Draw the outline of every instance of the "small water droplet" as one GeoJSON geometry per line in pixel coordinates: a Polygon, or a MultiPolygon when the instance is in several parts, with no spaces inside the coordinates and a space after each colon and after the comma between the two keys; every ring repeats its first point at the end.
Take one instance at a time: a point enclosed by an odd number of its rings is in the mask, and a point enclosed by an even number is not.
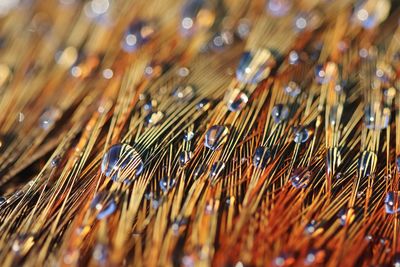
{"type": "Polygon", "coordinates": [[[323,264],[326,258],[326,252],[322,249],[311,249],[307,254],[304,261],[305,265],[309,265],[316,264],[318,265],[323,264]]]}
{"type": "Polygon", "coordinates": [[[181,16],[181,24],[180,30],[182,35],[187,37],[191,36],[195,33],[197,28],[202,28],[206,27],[211,26],[214,20],[214,17],[211,11],[206,7],[206,1],[202,0],[187,0],[182,9],[181,16]]]}
{"type": "Polygon", "coordinates": [[[212,164],[210,172],[209,177],[212,185],[216,185],[214,184],[218,181],[217,180],[222,174],[225,168],[225,163],[221,161],[218,161],[212,164]]]}
{"type": "Polygon", "coordinates": [[[294,133],[294,142],[299,144],[307,142],[311,134],[311,130],[306,127],[304,127],[300,126],[300,127],[295,128],[294,133]]]}
{"type": "Polygon", "coordinates": [[[260,49],[255,53],[248,51],[243,53],[238,66],[236,70],[236,76],[237,80],[245,84],[256,84],[260,82],[269,76],[271,69],[275,66],[276,62],[274,57],[270,51],[266,49],[260,49]]]}
{"type": "Polygon", "coordinates": [[[214,125],[206,132],[204,145],[208,148],[214,151],[219,149],[225,144],[228,139],[228,136],[230,132],[228,128],[228,127],[221,125],[214,125]]]}
{"type": "Polygon", "coordinates": [[[191,141],[193,138],[195,134],[192,130],[187,130],[186,132],[185,130],[184,136],[184,140],[187,141],[191,141]]]}
{"type": "Polygon", "coordinates": [[[51,129],[54,125],[56,121],[60,118],[62,114],[60,109],[53,107],[52,107],[45,109],[45,110],[42,114],[39,119],[39,125],[42,129],[47,130],[51,129]]]}
{"type": "Polygon", "coordinates": [[[375,172],[375,170],[377,162],[377,156],[374,152],[366,150],[365,150],[360,155],[358,163],[359,177],[366,177],[370,175],[375,172]]]}
{"type": "Polygon", "coordinates": [[[398,191],[391,191],[387,193],[385,200],[385,207],[386,213],[391,214],[395,214],[400,212],[400,192],[398,191]]]}
{"type": "Polygon", "coordinates": [[[207,98],[203,98],[203,99],[199,101],[196,105],[196,110],[201,111],[199,110],[203,111],[207,111],[211,106],[210,102],[207,98]]]}
{"type": "Polygon", "coordinates": [[[13,243],[12,244],[12,251],[17,254],[20,255],[24,255],[31,249],[35,242],[33,234],[27,233],[21,233],[23,234],[18,234],[13,243]]]}
{"type": "Polygon", "coordinates": [[[182,151],[180,154],[179,158],[179,162],[181,166],[183,166],[187,164],[190,160],[192,158],[193,154],[191,151],[182,151]]]}
{"type": "Polygon", "coordinates": [[[161,189],[164,193],[167,192],[175,186],[176,182],[176,180],[167,176],[165,176],[159,181],[159,185],[161,189]]]}
{"type": "Polygon", "coordinates": [[[320,223],[315,220],[311,220],[305,227],[304,232],[306,235],[316,235],[323,232],[324,230],[323,226],[324,222],[323,221],[321,222],[320,223]]]}
{"type": "Polygon", "coordinates": [[[295,169],[292,174],[290,178],[290,180],[293,186],[297,189],[305,188],[310,184],[312,177],[313,174],[311,170],[310,170],[306,167],[300,167],[296,169],[295,169]]]}
{"type": "Polygon", "coordinates": [[[165,114],[163,112],[159,111],[155,112],[153,112],[149,114],[145,117],[145,126],[149,127],[154,126],[160,124],[163,120],[165,116],[165,114]]]}
{"type": "Polygon", "coordinates": [[[297,51],[293,50],[291,51],[290,51],[288,59],[289,63],[289,64],[294,65],[299,63],[300,59],[300,57],[297,51]]]}
{"type": "Polygon", "coordinates": [[[90,207],[91,209],[96,211],[97,214],[96,217],[99,221],[109,216],[115,212],[117,208],[117,205],[112,194],[111,195],[104,191],[99,191],[95,196],[91,203],[90,207]]]}
{"type": "Polygon", "coordinates": [[[390,116],[391,114],[390,109],[384,109],[386,108],[381,109],[379,113],[380,115],[379,117],[378,112],[375,111],[373,106],[369,105],[368,104],[365,108],[364,113],[364,120],[365,126],[369,129],[376,130],[383,129],[387,128],[390,122],[390,116]]]}
{"type": "Polygon", "coordinates": [[[291,8],[292,4],[292,2],[288,0],[268,0],[267,3],[267,12],[274,16],[279,17],[286,15],[291,8]]]}
{"type": "Polygon", "coordinates": [[[275,258],[273,262],[273,266],[282,267],[287,266],[291,266],[293,265],[295,261],[295,256],[290,253],[281,253],[280,255],[275,258]]]}
{"type": "Polygon", "coordinates": [[[292,81],[290,81],[284,88],[285,93],[294,98],[298,96],[301,92],[301,88],[300,87],[296,82],[292,81]]]}
{"type": "Polygon", "coordinates": [[[272,108],[271,115],[275,122],[276,123],[280,123],[284,121],[286,121],[289,116],[289,108],[285,105],[281,104],[277,104],[272,108]]]}
{"type": "Polygon", "coordinates": [[[251,24],[250,20],[244,18],[239,20],[238,25],[236,31],[237,36],[241,39],[244,40],[248,37],[251,29],[251,24]]]}
{"type": "Polygon", "coordinates": [[[148,100],[143,106],[143,110],[145,114],[146,113],[152,112],[157,108],[158,104],[157,100],[153,99],[148,100]]]}
{"type": "Polygon", "coordinates": [[[143,163],[141,158],[137,151],[132,147],[126,144],[118,144],[111,146],[107,152],[103,157],[101,168],[101,172],[106,176],[110,178],[116,182],[122,182],[124,181],[133,174],[138,175],[142,172],[143,168],[143,163]]]}
{"type": "Polygon", "coordinates": [[[193,177],[195,180],[199,178],[205,171],[206,170],[206,166],[205,165],[200,163],[200,164],[196,166],[195,171],[194,169],[193,177]]]}
{"type": "Polygon", "coordinates": [[[131,24],[125,33],[123,39],[122,43],[122,47],[126,52],[130,53],[135,51],[140,48],[150,40],[154,34],[155,30],[155,26],[153,23],[142,20],[140,20],[131,24]]]}
{"type": "Polygon", "coordinates": [[[55,168],[56,167],[60,164],[61,158],[59,155],[56,155],[56,156],[52,158],[51,163],[50,162],[51,167],[55,168]]]}
{"type": "Polygon", "coordinates": [[[347,221],[350,225],[353,222],[356,217],[355,216],[354,209],[351,209],[344,208],[340,209],[337,216],[340,224],[344,227],[347,221]],[[348,217],[349,215],[349,219],[348,217]]]}
{"type": "Polygon", "coordinates": [[[188,101],[190,101],[195,95],[195,89],[193,85],[189,84],[185,84],[183,85],[178,85],[175,89],[173,93],[173,95],[176,99],[187,102],[188,101]]]}
{"type": "Polygon", "coordinates": [[[230,111],[235,112],[243,109],[249,100],[247,94],[241,90],[237,88],[231,88],[226,92],[224,101],[226,102],[227,106],[230,111]]]}
{"type": "Polygon", "coordinates": [[[209,47],[215,51],[219,51],[225,48],[233,43],[234,37],[232,33],[228,30],[222,30],[222,31],[215,33],[215,34],[211,39],[209,43],[209,47]]]}
{"type": "Polygon", "coordinates": [[[177,74],[181,77],[186,77],[190,74],[190,70],[186,67],[182,67],[178,69],[177,74]]]}
{"type": "Polygon", "coordinates": [[[253,157],[253,165],[257,168],[263,169],[266,167],[270,160],[272,155],[270,150],[268,147],[262,146],[257,147],[257,148],[253,157]]]}

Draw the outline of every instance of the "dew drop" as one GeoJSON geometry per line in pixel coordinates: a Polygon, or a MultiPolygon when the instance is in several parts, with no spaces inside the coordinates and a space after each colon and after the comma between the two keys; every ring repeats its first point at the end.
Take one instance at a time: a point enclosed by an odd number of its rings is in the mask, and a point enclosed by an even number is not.
{"type": "Polygon", "coordinates": [[[281,104],[277,104],[272,108],[271,115],[274,120],[277,124],[287,120],[289,116],[289,108],[285,105],[281,104]]]}
{"type": "Polygon", "coordinates": [[[279,17],[286,15],[290,9],[292,5],[291,1],[287,0],[270,0],[268,1],[267,2],[267,10],[270,14],[274,16],[279,17]]]}
{"type": "Polygon", "coordinates": [[[365,150],[360,155],[358,163],[359,177],[366,177],[370,175],[375,172],[375,170],[377,162],[377,156],[374,152],[366,150],[365,150]]]}
{"type": "Polygon", "coordinates": [[[269,148],[264,146],[258,146],[253,157],[253,164],[256,168],[263,169],[266,167],[269,162],[271,158],[272,154],[269,148]]]}
{"type": "Polygon", "coordinates": [[[179,160],[180,166],[184,166],[185,165],[189,162],[193,155],[194,154],[190,151],[182,151],[179,156],[179,160]]]}
{"type": "Polygon", "coordinates": [[[99,191],[96,195],[92,201],[90,207],[91,209],[96,211],[97,214],[96,217],[99,221],[109,216],[115,212],[117,208],[117,205],[112,194],[111,195],[104,191],[99,191]]]}
{"type": "Polygon", "coordinates": [[[269,50],[265,49],[261,49],[255,53],[248,51],[243,53],[238,66],[236,70],[236,76],[237,80],[245,84],[256,84],[260,82],[269,76],[271,69],[275,66],[276,62],[272,54],[269,50]]]}
{"type": "Polygon", "coordinates": [[[298,64],[300,60],[300,56],[299,56],[298,52],[297,52],[293,50],[293,51],[290,52],[289,55],[288,59],[289,63],[289,64],[293,65],[298,64]]]}
{"type": "Polygon", "coordinates": [[[398,191],[391,191],[387,193],[385,200],[385,207],[386,213],[391,214],[396,214],[400,212],[400,192],[398,191]]]}
{"type": "Polygon", "coordinates": [[[210,102],[207,98],[203,98],[203,99],[199,101],[196,105],[196,110],[201,111],[207,111],[211,106],[210,102]]]}
{"type": "Polygon", "coordinates": [[[194,138],[195,134],[193,131],[189,130],[187,130],[186,132],[185,130],[184,136],[184,140],[186,141],[190,141],[194,138]]]}
{"type": "Polygon", "coordinates": [[[165,116],[165,114],[161,111],[157,111],[149,114],[145,117],[145,126],[149,127],[158,125],[159,124],[162,122],[165,116]]]}
{"type": "Polygon", "coordinates": [[[240,19],[238,23],[238,25],[236,31],[237,36],[241,39],[244,40],[248,37],[249,34],[251,29],[251,25],[249,20],[245,19],[240,19]]]}
{"type": "Polygon", "coordinates": [[[297,189],[305,188],[310,184],[313,174],[307,167],[300,167],[296,169],[295,169],[292,174],[290,178],[290,180],[294,188],[295,187],[297,189]]]}
{"type": "Polygon", "coordinates": [[[217,180],[222,174],[225,168],[225,163],[221,161],[218,161],[212,164],[210,172],[209,177],[209,178],[212,185],[216,185],[214,184],[218,181],[217,180]]]}
{"type": "Polygon", "coordinates": [[[131,24],[127,30],[124,34],[123,40],[122,43],[122,47],[126,52],[130,53],[135,51],[140,48],[150,40],[154,34],[155,30],[155,25],[149,22],[143,20],[139,20],[131,24]]]}
{"type": "Polygon", "coordinates": [[[208,129],[205,136],[205,141],[204,145],[208,148],[214,151],[219,149],[227,142],[230,131],[229,131],[228,127],[221,125],[215,125],[208,129]]]}
{"type": "Polygon", "coordinates": [[[101,171],[105,176],[110,178],[116,182],[123,182],[129,177],[133,174],[138,175],[142,172],[143,168],[143,163],[141,157],[135,149],[129,145],[125,144],[118,144],[111,146],[107,152],[103,157],[101,167],[101,171]]]}
{"type": "Polygon", "coordinates": [[[195,180],[199,178],[205,171],[206,170],[206,166],[205,165],[200,163],[199,166],[198,164],[194,170],[193,176],[195,180]]]}
{"type": "Polygon", "coordinates": [[[175,186],[176,182],[177,181],[173,178],[168,177],[170,176],[165,176],[159,181],[159,185],[162,191],[165,193],[167,192],[175,186]]]}
{"type": "Polygon", "coordinates": [[[195,95],[195,88],[193,85],[189,84],[184,84],[186,85],[178,85],[175,89],[173,93],[173,96],[177,99],[181,101],[185,101],[186,102],[192,100],[195,95]]]}
{"type": "Polygon", "coordinates": [[[42,129],[47,130],[48,130],[53,127],[55,123],[61,116],[61,110],[55,107],[50,107],[46,109],[45,110],[42,114],[39,119],[39,125],[42,129]]]}
{"type": "Polygon", "coordinates": [[[241,90],[237,88],[231,88],[226,92],[225,97],[225,101],[227,106],[230,111],[235,112],[243,109],[249,100],[247,94],[241,90]]]}
{"type": "Polygon", "coordinates": [[[59,155],[55,155],[57,156],[53,157],[50,163],[51,167],[55,168],[56,167],[60,164],[61,158],[59,155]]]}
{"type": "Polygon", "coordinates": [[[299,144],[307,142],[311,134],[311,131],[306,127],[304,127],[300,126],[302,127],[297,127],[294,132],[294,142],[299,144]]]}
{"type": "Polygon", "coordinates": [[[305,234],[310,236],[312,235],[316,235],[323,232],[324,230],[323,226],[324,222],[320,222],[320,223],[315,220],[311,220],[305,227],[304,232],[305,234]]]}
{"type": "Polygon", "coordinates": [[[290,81],[284,88],[285,93],[294,98],[298,96],[301,92],[301,88],[300,87],[296,82],[292,81],[290,81]]]}

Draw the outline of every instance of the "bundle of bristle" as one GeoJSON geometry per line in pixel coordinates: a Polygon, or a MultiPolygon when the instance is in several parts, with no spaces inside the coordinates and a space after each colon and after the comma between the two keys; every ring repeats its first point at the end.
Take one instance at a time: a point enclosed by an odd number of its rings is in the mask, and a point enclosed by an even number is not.
{"type": "Polygon", "coordinates": [[[0,189],[0,261],[2,266],[378,266],[400,266],[400,111],[400,49],[399,2],[386,0],[300,0],[212,0],[84,0],[35,1],[1,0],[0,5],[0,189]]]}

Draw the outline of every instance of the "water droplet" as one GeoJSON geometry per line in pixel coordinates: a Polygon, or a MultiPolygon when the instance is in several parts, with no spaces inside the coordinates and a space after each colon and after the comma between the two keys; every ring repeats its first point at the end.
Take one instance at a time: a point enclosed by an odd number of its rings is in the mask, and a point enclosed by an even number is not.
{"type": "Polygon", "coordinates": [[[289,63],[289,64],[293,65],[298,64],[300,60],[300,56],[299,56],[298,52],[297,52],[293,50],[293,51],[290,52],[289,55],[288,59],[289,63]]]}
{"type": "Polygon", "coordinates": [[[390,1],[375,1],[371,2],[365,1],[358,1],[355,6],[353,13],[353,19],[356,23],[361,25],[364,29],[371,29],[379,25],[383,21],[385,20],[389,13],[391,6],[390,1]]]}
{"type": "Polygon", "coordinates": [[[42,129],[47,130],[51,129],[54,125],[56,121],[60,118],[62,114],[60,109],[53,107],[52,107],[45,109],[45,110],[42,114],[39,119],[39,125],[42,129]]]}
{"type": "Polygon", "coordinates": [[[326,74],[324,66],[322,64],[318,64],[315,68],[315,80],[318,84],[322,84],[326,83],[326,74]]]}
{"type": "Polygon", "coordinates": [[[290,253],[281,253],[280,255],[275,258],[273,262],[273,266],[283,267],[284,266],[291,266],[294,264],[295,260],[294,255],[293,255],[290,253]]]}
{"type": "Polygon", "coordinates": [[[107,68],[103,70],[102,73],[103,77],[106,79],[111,79],[113,77],[114,73],[112,69],[108,68],[107,68]]]}
{"type": "Polygon", "coordinates": [[[390,109],[385,110],[385,108],[381,109],[379,113],[380,117],[378,114],[375,110],[373,106],[369,105],[368,104],[365,108],[364,113],[364,120],[365,126],[369,129],[376,130],[383,129],[387,128],[390,122],[390,109]]]}
{"type": "Polygon", "coordinates": [[[206,1],[202,0],[187,0],[182,9],[181,24],[181,28],[180,28],[182,36],[190,36],[194,34],[196,29],[211,26],[214,20],[214,17],[211,11],[207,9],[206,5],[206,1]]]}
{"type": "Polygon", "coordinates": [[[214,125],[206,132],[204,145],[208,148],[214,151],[219,149],[220,148],[227,142],[230,131],[229,131],[228,127],[221,125],[214,125]]]}
{"type": "Polygon", "coordinates": [[[196,166],[195,171],[194,169],[193,177],[195,180],[199,178],[205,171],[206,170],[206,166],[205,165],[200,163],[200,164],[196,166]]]}
{"type": "Polygon", "coordinates": [[[175,89],[173,93],[173,96],[179,100],[184,101],[186,102],[192,100],[195,95],[195,90],[193,85],[189,84],[184,84],[186,85],[178,85],[175,89]]]}
{"type": "Polygon", "coordinates": [[[143,168],[143,163],[141,158],[137,151],[132,147],[126,144],[116,144],[111,147],[103,157],[101,167],[101,172],[106,176],[117,182],[124,182],[127,178],[132,176],[132,174],[138,175],[142,172],[143,168]]]}
{"type": "Polygon", "coordinates": [[[209,47],[213,50],[215,51],[219,51],[225,48],[233,43],[234,37],[232,33],[228,30],[222,30],[222,31],[215,33],[215,34],[211,39],[209,43],[209,47]]]}
{"type": "Polygon", "coordinates": [[[97,214],[96,217],[99,221],[109,216],[115,212],[117,208],[117,205],[112,194],[108,194],[108,193],[104,191],[99,191],[95,196],[91,203],[90,207],[91,209],[96,211],[97,214]]]}
{"type": "Polygon", "coordinates": [[[326,252],[322,249],[311,249],[307,254],[304,261],[305,265],[309,265],[316,264],[318,265],[323,264],[326,258],[326,252]]]}
{"type": "Polygon", "coordinates": [[[385,207],[386,213],[391,214],[395,214],[400,212],[400,192],[398,191],[391,191],[387,193],[385,200],[385,207]]]}
{"type": "Polygon", "coordinates": [[[314,236],[319,234],[323,232],[324,230],[323,226],[324,224],[323,220],[321,223],[320,221],[320,223],[315,220],[311,220],[305,227],[304,232],[307,235],[312,235],[314,236]]]}
{"type": "Polygon", "coordinates": [[[280,123],[286,120],[289,116],[289,108],[285,105],[281,104],[277,104],[272,108],[271,115],[275,122],[276,123],[280,123]]]}
{"type": "Polygon", "coordinates": [[[257,168],[264,169],[270,161],[272,154],[269,148],[264,146],[258,146],[253,157],[253,165],[257,168]]]}
{"type": "Polygon", "coordinates": [[[20,255],[24,255],[31,249],[35,242],[34,237],[32,234],[28,233],[24,233],[22,234],[18,234],[13,243],[12,244],[12,251],[17,254],[20,255]]]}
{"type": "Polygon", "coordinates": [[[229,110],[233,112],[238,111],[243,109],[249,100],[247,94],[241,90],[237,88],[231,88],[226,92],[224,101],[225,101],[229,110]]]}
{"type": "Polygon", "coordinates": [[[192,158],[193,154],[191,151],[182,151],[180,154],[179,158],[179,162],[181,166],[183,166],[187,164],[190,160],[192,158]]]}
{"type": "Polygon", "coordinates": [[[203,99],[199,101],[196,105],[196,110],[201,111],[199,110],[206,111],[211,107],[210,101],[206,98],[203,98],[203,99]]]}
{"type": "Polygon", "coordinates": [[[56,155],[56,156],[52,158],[51,163],[50,162],[51,167],[55,168],[56,167],[60,164],[61,160],[61,157],[58,155],[56,155]]]}
{"type": "Polygon", "coordinates": [[[366,177],[370,175],[375,172],[375,170],[377,162],[377,156],[374,152],[366,150],[365,150],[360,155],[358,163],[359,177],[366,177]]]}
{"type": "Polygon", "coordinates": [[[190,74],[190,70],[186,67],[182,67],[178,69],[177,74],[181,77],[186,77],[190,74]]]}
{"type": "Polygon", "coordinates": [[[297,189],[306,188],[309,184],[311,181],[313,173],[306,167],[300,167],[296,169],[295,169],[292,174],[290,178],[290,180],[293,186],[297,189]]]}
{"type": "Polygon", "coordinates": [[[157,108],[158,104],[158,103],[155,99],[151,99],[149,100],[143,105],[143,109],[144,113],[147,113],[152,112],[157,108]]]}
{"type": "Polygon", "coordinates": [[[290,9],[292,5],[291,1],[287,0],[271,0],[267,1],[267,10],[271,15],[279,17],[286,15],[290,9]]]}
{"type": "Polygon", "coordinates": [[[25,116],[22,112],[18,112],[18,118],[17,119],[19,123],[22,123],[24,121],[25,117],[25,116]]]}
{"type": "Polygon", "coordinates": [[[184,136],[184,140],[187,141],[191,141],[194,137],[195,133],[191,130],[187,130],[186,132],[185,130],[184,136]]]}
{"type": "Polygon", "coordinates": [[[355,214],[353,209],[341,208],[343,209],[340,209],[338,214],[337,216],[340,223],[343,227],[347,221],[350,225],[354,220],[355,218],[355,214]],[[347,217],[350,216],[349,218],[347,217]]]}
{"type": "Polygon", "coordinates": [[[154,126],[160,124],[163,120],[165,116],[165,114],[163,112],[159,111],[155,112],[153,112],[149,114],[145,117],[145,126],[149,127],[154,126]]]}
{"type": "Polygon", "coordinates": [[[212,185],[216,185],[214,184],[216,183],[218,178],[221,176],[223,171],[224,171],[225,167],[225,163],[221,161],[218,161],[212,164],[210,172],[209,177],[212,185]]]}
{"type": "Polygon", "coordinates": [[[93,259],[99,262],[103,265],[106,264],[107,259],[108,255],[108,246],[104,244],[99,243],[98,245],[97,243],[93,251],[93,259]]]}
{"type": "Polygon", "coordinates": [[[284,88],[285,93],[294,98],[298,96],[301,92],[301,89],[299,85],[293,81],[290,81],[284,88]]]}
{"type": "Polygon", "coordinates": [[[307,142],[312,132],[306,127],[304,127],[300,126],[300,127],[295,128],[294,135],[294,142],[299,144],[307,142]]]}
{"type": "Polygon", "coordinates": [[[159,181],[159,185],[161,189],[164,193],[167,192],[175,186],[176,182],[176,180],[167,176],[165,176],[159,181]]]}
{"type": "Polygon", "coordinates": [[[237,36],[241,39],[244,40],[248,37],[249,34],[251,29],[251,25],[249,20],[247,19],[240,19],[238,23],[238,25],[236,31],[237,36]]]}
{"type": "Polygon", "coordinates": [[[150,40],[154,34],[155,30],[155,25],[149,22],[141,20],[138,21],[131,24],[126,32],[125,32],[122,43],[123,50],[129,53],[133,52],[140,48],[150,40]]]}
{"type": "Polygon", "coordinates": [[[236,78],[241,82],[247,84],[256,84],[260,82],[269,76],[271,69],[275,66],[276,62],[274,57],[270,51],[266,49],[260,49],[255,53],[248,51],[243,53],[238,66],[236,70],[236,78]]]}

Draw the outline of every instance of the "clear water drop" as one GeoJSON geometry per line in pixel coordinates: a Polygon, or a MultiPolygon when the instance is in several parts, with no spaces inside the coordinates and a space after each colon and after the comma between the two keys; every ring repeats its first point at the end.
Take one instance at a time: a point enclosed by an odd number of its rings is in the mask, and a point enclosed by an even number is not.
{"type": "Polygon", "coordinates": [[[101,167],[101,171],[105,176],[110,178],[116,182],[123,182],[131,176],[140,175],[143,169],[143,163],[140,155],[134,148],[129,145],[125,144],[118,144],[111,146],[107,152],[103,157],[101,167]]]}
{"type": "Polygon", "coordinates": [[[212,164],[210,172],[209,177],[209,178],[211,182],[212,186],[213,185],[217,182],[217,180],[222,174],[226,166],[224,162],[220,161],[218,161],[212,164]]]}
{"type": "Polygon", "coordinates": [[[313,174],[311,170],[310,170],[306,167],[300,167],[296,169],[295,169],[292,174],[290,178],[290,180],[294,188],[299,189],[306,188],[311,182],[313,174]]]}
{"type": "Polygon", "coordinates": [[[104,191],[99,191],[95,196],[90,205],[90,208],[96,212],[96,219],[101,220],[109,216],[115,212],[117,208],[117,205],[113,195],[108,193],[104,191]]]}
{"type": "Polygon", "coordinates": [[[206,132],[204,145],[208,148],[214,151],[219,149],[227,142],[230,131],[229,131],[228,127],[221,125],[214,125],[206,132]]]}
{"type": "Polygon", "coordinates": [[[177,181],[173,178],[168,177],[170,176],[165,176],[159,181],[159,185],[161,189],[164,193],[167,192],[175,186],[176,182],[177,181]]]}
{"type": "Polygon", "coordinates": [[[261,49],[255,53],[248,51],[243,53],[238,66],[236,70],[236,76],[237,80],[245,84],[257,84],[268,77],[270,73],[272,68],[275,66],[276,62],[274,57],[270,51],[266,49],[261,49]]]}
{"type": "Polygon", "coordinates": [[[269,162],[271,158],[272,154],[269,148],[264,146],[258,146],[253,157],[253,164],[256,168],[263,169],[266,167],[269,162]]]}
{"type": "Polygon", "coordinates": [[[271,115],[274,120],[277,124],[287,120],[289,116],[289,109],[286,105],[282,104],[277,104],[272,108],[271,115]]]}
{"type": "Polygon", "coordinates": [[[165,116],[165,113],[161,111],[157,111],[149,114],[145,117],[145,126],[150,127],[155,126],[161,123],[163,120],[165,116]]]}
{"type": "Polygon", "coordinates": [[[300,87],[296,82],[292,81],[290,81],[284,88],[285,93],[294,98],[298,96],[301,92],[302,91],[300,87]]]}
{"type": "Polygon", "coordinates": [[[286,15],[290,9],[292,5],[292,2],[289,0],[268,0],[267,3],[267,12],[274,16],[279,17],[286,15]]]}
{"type": "Polygon", "coordinates": [[[301,127],[297,127],[294,132],[294,142],[299,144],[307,142],[307,141],[311,135],[311,131],[306,127],[299,126],[301,127]]]}
{"type": "Polygon", "coordinates": [[[400,191],[391,191],[387,193],[385,200],[385,209],[386,213],[391,214],[395,214],[400,213],[400,191]]]}
{"type": "Polygon", "coordinates": [[[190,151],[182,151],[179,156],[179,162],[180,166],[184,166],[185,165],[189,162],[193,155],[194,154],[190,151]]]}
{"type": "Polygon", "coordinates": [[[194,170],[193,174],[193,178],[196,180],[205,172],[206,168],[206,166],[204,164],[200,163],[199,166],[198,164],[194,170]]]}
{"type": "Polygon", "coordinates": [[[242,110],[246,105],[249,99],[246,93],[241,90],[237,88],[231,88],[226,92],[224,101],[225,101],[227,106],[230,111],[234,112],[242,110]]]}
{"type": "Polygon", "coordinates": [[[47,130],[51,129],[54,125],[55,123],[61,116],[62,115],[61,110],[55,107],[49,107],[43,112],[39,119],[39,125],[42,129],[47,130]]]}
{"type": "Polygon", "coordinates": [[[175,89],[173,93],[173,96],[177,99],[181,101],[185,101],[186,102],[192,100],[195,95],[195,88],[193,85],[189,84],[185,84],[181,85],[178,85],[175,89]]]}
{"type": "Polygon", "coordinates": [[[122,46],[123,50],[129,53],[133,52],[139,49],[151,39],[155,32],[155,26],[153,23],[142,20],[139,20],[139,21],[132,23],[128,28],[123,37],[122,46]]]}
{"type": "Polygon", "coordinates": [[[195,134],[192,130],[187,130],[186,132],[185,130],[184,136],[184,140],[186,141],[190,141],[194,138],[195,134]]]}

